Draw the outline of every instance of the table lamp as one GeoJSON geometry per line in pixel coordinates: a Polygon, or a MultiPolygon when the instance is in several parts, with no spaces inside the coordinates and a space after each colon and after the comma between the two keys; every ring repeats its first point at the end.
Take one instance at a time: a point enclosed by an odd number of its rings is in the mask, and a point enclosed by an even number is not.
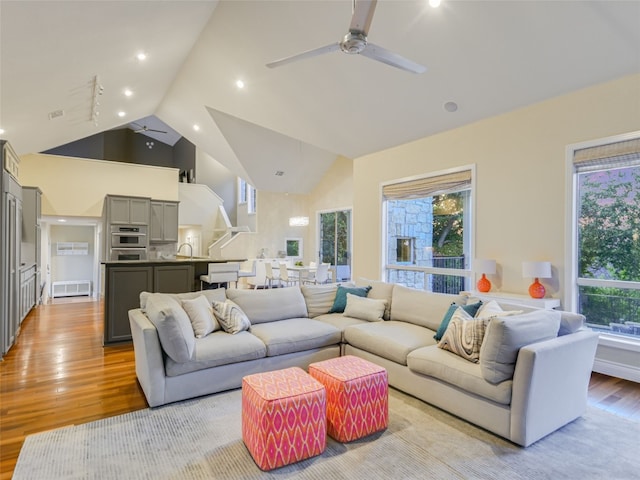
{"type": "Polygon", "coordinates": [[[486,278],[486,274],[492,275],[496,273],[496,261],[488,259],[476,259],[474,262],[474,271],[483,275],[478,281],[476,286],[478,291],[484,293],[489,292],[491,288],[491,284],[490,280],[486,278]]]}
{"type": "Polygon", "coordinates": [[[544,298],[546,292],[544,286],[539,282],[539,278],[551,278],[551,266],[550,262],[536,262],[526,261],[522,263],[522,273],[524,278],[535,278],[534,282],[529,286],[529,293],[531,297],[537,299],[544,298]]]}

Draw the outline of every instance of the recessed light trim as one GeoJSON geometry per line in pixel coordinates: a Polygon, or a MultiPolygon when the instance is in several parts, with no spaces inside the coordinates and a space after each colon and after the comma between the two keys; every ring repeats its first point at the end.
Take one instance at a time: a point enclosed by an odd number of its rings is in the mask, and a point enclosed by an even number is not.
{"type": "Polygon", "coordinates": [[[238,79],[235,83],[237,88],[240,89],[244,89],[245,87],[245,83],[242,79],[238,79]]]}
{"type": "Polygon", "coordinates": [[[133,91],[130,89],[126,88],[123,93],[127,97],[131,97],[133,95],[133,91]]]}
{"type": "Polygon", "coordinates": [[[122,118],[123,117],[127,116],[126,115],[126,112],[122,111],[119,111],[117,115],[122,118]]]}
{"type": "Polygon", "coordinates": [[[457,111],[458,109],[458,104],[452,101],[449,101],[444,104],[444,109],[448,112],[452,113],[457,111]]]}
{"type": "Polygon", "coordinates": [[[200,126],[198,124],[194,124],[193,127],[194,130],[196,131],[200,131],[200,126]]]}
{"type": "Polygon", "coordinates": [[[280,170],[279,170],[275,172],[275,176],[283,176],[285,172],[280,170]]]}
{"type": "Polygon", "coordinates": [[[441,4],[441,0],[429,0],[428,2],[431,7],[434,8],[438,8],[441,4]]]}
{"type": "Polygon", "coordinates": [[[5,132],[5,130],[1,128],[0,129],[0,135],[4,134],[5,132]]]}
{"type": "Polygon", "coordinates": [[[139,61],[143,61],[147,59],[147,54],[144,52],[141,52],[137,53],[136,57],[139,61]]]}

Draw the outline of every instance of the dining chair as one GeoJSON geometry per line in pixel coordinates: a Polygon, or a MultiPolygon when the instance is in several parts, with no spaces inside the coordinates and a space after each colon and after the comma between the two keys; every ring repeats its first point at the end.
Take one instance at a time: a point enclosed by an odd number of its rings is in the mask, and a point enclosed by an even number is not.
{"type": "Polygon", "coordinates": [[[287,264],[283,263],[279,263],[279,270],[280,274],[279,279],[281,284],[283,283],[287,286],[291,286],[295,284],[296,280],[296,279],[289,275],[287,264]]]}
{"type": "Polygon", "coordinates": [[[273,284],[274,280],[279,280],[279,278],[274,276],[273,267],[271,263],[269,262],[265,262],[265,281],[263,287],[266,288],[268,283],[268,288],[273,288],[273,284]]]}
{"type": "Polygon", "coordinates": [[[323,264],[318,265],[315,271],[315,274],[310,278],[306,280],[306,283],[320,284],[327,283],[329,279],[328,271],[330,264],[326,263],[321,263],[323,264]]]}
{"type": "MultiPolygon", "coordinates": [[[[251,270],[239,270],[238,275],[239,278],[245,278],[256,277],[256,262],[257,261],[253,260],[251,270]]],[[[257,284],[253,287],[257,289],[257,284]]]]}

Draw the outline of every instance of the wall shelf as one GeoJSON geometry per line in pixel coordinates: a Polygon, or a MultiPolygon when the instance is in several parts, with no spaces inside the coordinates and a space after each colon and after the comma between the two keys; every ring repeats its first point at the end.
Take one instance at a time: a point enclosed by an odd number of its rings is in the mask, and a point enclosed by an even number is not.
{"type": "Polygon", "coordinates": [[[57,255],[88,255],[89,251],[89,246],[88,242],[56,242],[56,251],[57,255]]]}

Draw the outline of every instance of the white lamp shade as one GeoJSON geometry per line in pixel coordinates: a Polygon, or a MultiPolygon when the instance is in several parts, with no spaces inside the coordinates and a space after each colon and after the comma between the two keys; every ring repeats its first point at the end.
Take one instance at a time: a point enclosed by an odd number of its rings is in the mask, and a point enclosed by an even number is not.
{"type": "Polygon", "coordinates": [[[528,278],[551,278],[551,262],[536,262],[526,261],[522,263],[522,273],[523,277],[528,278]]]}
{"type": "Polygon", "coordinates": [[[476,259],[474,262],[474,271],[478,273],[482,273],[491,275],[496,273],[496,261],[489,259],[476,259]]]}

